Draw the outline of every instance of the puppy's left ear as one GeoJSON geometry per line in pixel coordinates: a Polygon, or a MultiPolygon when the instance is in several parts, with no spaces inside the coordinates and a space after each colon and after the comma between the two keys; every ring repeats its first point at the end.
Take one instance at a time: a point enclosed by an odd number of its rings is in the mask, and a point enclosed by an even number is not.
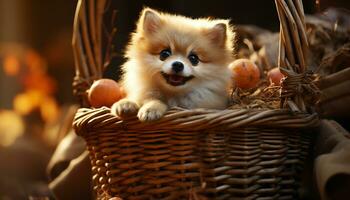
{"type": "Polygon", "coordinates": [[[161,18],[158,12],[154,10],[147,8],[143,10],[142,15],[142,25],[143,29],[145,32],[150,34],[155,32],[161,27],[162,23],[163,23],[161,18]]]}
{"type": "Polygon", "coordinates": [[[224,23],[218,23],[212,28],[208,30],[207,35],[213,43],[214,44],[221,46],[224,46],[226,42],[227,36],[227,27],[228,25],[224,23]]]}

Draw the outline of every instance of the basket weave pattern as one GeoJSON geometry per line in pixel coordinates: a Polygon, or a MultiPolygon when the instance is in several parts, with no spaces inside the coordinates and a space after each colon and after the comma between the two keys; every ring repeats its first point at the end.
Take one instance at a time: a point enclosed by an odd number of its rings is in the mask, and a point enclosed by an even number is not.
{"type": "Polygon", "coordinates": [[[250,198],[263,197],[280,197],[294,199],[298,181],[296,177],[302,166],[302,161],[306,156],[310,137],[300,129],[317,124],[317,115],[311,115],[306,117],[301,114],[291,116],[289,110],[268,110],[264,112],[251,110],[189,110],[173,109],[160,121],[148,124],[140,124],[136,117],[123,121],[111,114],[109,108],[98,109],[80,109],[75,118],[75,130],[86,139],[91,158],[93,169],[95,190],[102,195],[118,196],[128,199],[159,199],[167,197],[171,199],[185,199],[191,195],[203,195],[207,197],[218,199],[230,199],[234,197],[250,198]]]}
{"type": "MultiPolygon", "coordinates": [[[[220,110],[198,109],[188,110],[174,107],[159,121],[148,123],[142,123],[135,117],[122,120],[111,113],[109,108],[80,108],[76,115],[73,124],[77,133],[86,140],[92,166],[94,189],[101,200],[111,197],[119,197],[126,199],[296,199],[299,185],[298,174],[301,170],[309,148],[310,134],[306,131],[318,124],[318,115],[307,113],[308,103],[302,98],[304,94],[315,95],[317,89],[310,80],[303,77],[310,77],[306,69],[305,58],[307,54],[307,42],[305,34],[302,5],[301,1],[276,0],[276,5],[281,23],[279,67],[287,77],[282,86],[281,99],[281,109],[232,109],[220,110]]],[[[98,38],[98,31],[89,32],[82,27],[88,23],[98,29],[101,16],[97,15],[104,8],[106,1],[80,0],[78,4],[73,41],[75,51],[77,72],[74,84],[76,93],[82,100],[83,104],[87,104],[84,92],[94,79],[101,77],[103,72],[101,42],[98,38]],[[81,16],[90,16],[88,20],[81,16]],[[94,57],[89,59],[89,54],[94,57]]]]}

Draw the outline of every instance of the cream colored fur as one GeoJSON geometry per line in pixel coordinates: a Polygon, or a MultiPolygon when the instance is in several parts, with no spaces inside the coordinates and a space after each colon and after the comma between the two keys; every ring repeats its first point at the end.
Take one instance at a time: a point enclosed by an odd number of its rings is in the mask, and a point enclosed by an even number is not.
{"type": "Polygon", "coordinates": [[[177,106],[190,109],[195,108],[200,108],[223,109],[227,106],[228,98],[228,89],[231,84],[231,73],[227,66],[232,61],[233,43],[234,35],[232,29],[227,20],[193,19],[181,16],[166,14],[147,8],[142,11],[141,16],[137,24],[136,32],[132,36],[131,41],[127,48],[126,55],[127,61],[123,66],[123,73],[122,84],[127,94],[127,97],[113,105],[112,110],[114,113],[122,117],[136,113],[141,121],[151,121],[159,119],[169,108],[177,106]],[[181,61],[184,65],[184,69],[180,74],[185,77],[190,76],[195,76],[183,85],[177,86],[173,86],[167,83],[161,73],[171,73],[171,64],[175,61],[181,61]],[[201,61],[194,67],[188,59],[189,52],[195,52],[201,61]],[[162,62],[159,57],[159,53],[166,48],[171,49],[172,55],[162,62]]]}

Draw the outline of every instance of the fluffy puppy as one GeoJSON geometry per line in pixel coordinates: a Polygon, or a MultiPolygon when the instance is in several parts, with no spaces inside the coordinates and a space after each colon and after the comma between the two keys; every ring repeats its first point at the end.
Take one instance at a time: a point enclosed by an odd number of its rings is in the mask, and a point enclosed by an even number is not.
{"type": "Polygon", "coordinates": [[[126,55],[127,61],[123,66],[123,71],[122,84],[127,94],[126,98],[116,103],[112,107],[112,112],[121,117],[136,114],[141,121],[152,121],[161,118],[168,109],[176,106],[190,109],[197,108],[223,109],[227,106],[228,98],[228,89],[231,84],[231,74],[227,66],[232,61],[233,43],[234,34],[228,20],[216,19],[193,19],[182,16],[167,14],[156,11],[146,7],[141,13],[141,16],[137,24],[137,29],[132,35],[131,40],[126,50],[126,55]]]}

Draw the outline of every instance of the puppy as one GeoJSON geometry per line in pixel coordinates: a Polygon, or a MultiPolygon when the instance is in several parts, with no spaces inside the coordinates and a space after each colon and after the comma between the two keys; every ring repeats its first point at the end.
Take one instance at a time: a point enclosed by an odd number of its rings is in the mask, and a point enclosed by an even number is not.
{"type": "Polygon", "coordinates": [[[227,66],[232,60],[233,56],[233,44],[234,34],[232,28],[229,24],[228,20],[193,19],[182,16],[167,14],[156,11],[146,7],[142,12],[135,31],[132,35],[131,40],[126,50],[126,55],[127,61],[123,66],[123,71],[122,84],[127,94],[126,98],[116,103],[112,106],[112,112],[118,116],[123,117],[137,113],[137,115],[140,121],[152,121],[161,118],[170,107],[181,107],[190,109],[197,108],[223,109],[227,106],[228,100],[228,90],[231,84],[231,73],[227,66]]]}

